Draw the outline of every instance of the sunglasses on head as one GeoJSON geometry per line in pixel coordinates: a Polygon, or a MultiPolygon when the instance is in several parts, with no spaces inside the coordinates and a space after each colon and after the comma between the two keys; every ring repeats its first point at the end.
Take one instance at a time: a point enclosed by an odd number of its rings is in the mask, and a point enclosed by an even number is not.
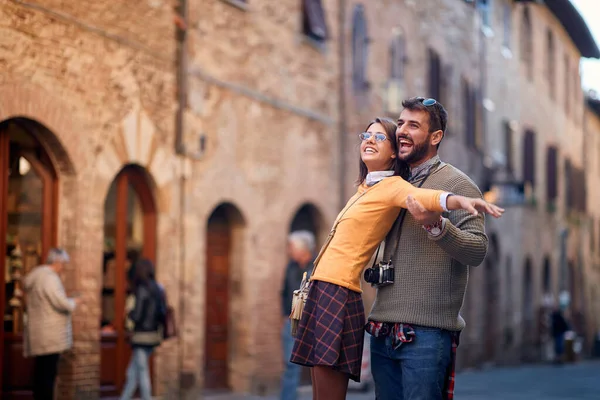
{"type": "Polygon", "coordinates": [[[386,134],[380,133],[364,132],[359,134],[359,138],[363,141],[365,141],[369,140],[373,137],[374,137],[376,142],[381,142],[385,141],[387,138],[386,134]]]}
{"type": "Polygon", "coordinates": [[[419,99],[424,106],[432,106],[436,104],[437,102],[435,99],[431,98],[423,98],[419,99]]]}

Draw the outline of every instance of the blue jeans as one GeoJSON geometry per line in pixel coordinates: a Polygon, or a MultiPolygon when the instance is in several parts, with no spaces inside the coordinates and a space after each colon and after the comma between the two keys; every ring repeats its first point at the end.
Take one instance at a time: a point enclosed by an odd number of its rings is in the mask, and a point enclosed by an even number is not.
{"type": "Polygon", "coordinates": [[[452,350],[452,338],[450,332],[442,329],[413,326],[416,335],[412,343],[402,343],[398,349],[393,348],[390,337],[371,337],[371,370],[375,384],[376,400],[442,400],[444,396],[444,390],[446,375],[451,362],[452,350]]]}
{"type": "Polygon", "coordinates": [[[294,343],[294,339],[291,334],[291,324],[289,318],[284,324],[281,334],[282,345],[283,351],[284,371],[281,382],[281,391],[280,400],[297,400],[297,389],[299,385],[301,372],[301,366],[290,362],[292,352],[294,343]]]}
{"type": "Polygon", "coordinates": [[[132,398],[139,383],[141,399],[144,400],[151,400],[151,384],[149,366],[149,358],[154,349],[150,347],[133,346],[132,353],[126,376],[126,382],[120,398],[122,400],[128,400],[132,398]]]}

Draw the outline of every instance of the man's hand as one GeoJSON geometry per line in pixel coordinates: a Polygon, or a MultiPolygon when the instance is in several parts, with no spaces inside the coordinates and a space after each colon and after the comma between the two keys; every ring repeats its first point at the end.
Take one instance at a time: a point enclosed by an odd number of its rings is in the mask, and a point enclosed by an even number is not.
{"type": "Polygon", "coordinates": [[[475,198],[453,195],[448,197],[447,202],[448,210],[464,209],[473,215],[478,215],[478,212],[484,212],[496,218],[501,217],[505,210],[504,209],[479,198],[475,198]]]}
{"type": "Polygon", "coordinates": [[[406,203],[408,210],[417,222],[422,225],[430,225],[435,223],[439,221],[442,213],[427,210],[423,207],[424,206],[411,196],[408,196],[406,203]]]}

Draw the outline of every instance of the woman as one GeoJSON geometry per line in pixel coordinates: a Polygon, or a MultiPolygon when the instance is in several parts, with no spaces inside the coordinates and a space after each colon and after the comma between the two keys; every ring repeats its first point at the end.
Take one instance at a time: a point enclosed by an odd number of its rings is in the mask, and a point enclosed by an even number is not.
{"type": "Polygon", "coordinates": [[[151,261],[147,259],[140,259],[134,264],[132,279],[134,298],[134,305],[130,305],[131,310],[128,314],[129,322],[133,329],[133,333],[130,341],[132,349],[132,353],[126,376],[127,380],[121,396],[121,400],[131,399],[139,383],[141,398],[145,400],[151,400],[151,385],[149,369],[149,358],[155,347],[161,343],[163,337],[162,333],[164,317],[166,313],[162,290],[154,278],[154,267],[151,261]]]}
{"type": "Polygon", "coordinates": [[[299,324],[291,359],[294,363],[311,367],[314,398],[331,400],[345,399],[349,378],[359,382],[363,346],[365,317],[361,297],[360,279],[362,271],[398,216],[400,209],[406,205],[406,201],[411,195],[428,210],[441,212],[447,210],[465,209],[474,214],[481,210],[499,218],[503,210],[480,199],[468,198],[436,190],[416,188],[402,178],[407,176],[408,167],[397,161],[396,123],[388,119],[376,118],[361,135],[359,186],[357,192],[348,202],[337,218],[333,228],[315,263],[306,305],[299,324]]]}

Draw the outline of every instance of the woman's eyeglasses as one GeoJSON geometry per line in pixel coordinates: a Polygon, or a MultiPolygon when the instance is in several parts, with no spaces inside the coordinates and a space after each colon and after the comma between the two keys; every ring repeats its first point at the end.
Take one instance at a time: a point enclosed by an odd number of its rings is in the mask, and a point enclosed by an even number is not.
{"type": "Polygon", "coordinates": [[[376,142],[382,142],[386,140],[387,140],[387,136],[385,134],[381,133],[364,132],[359,134],[359,138],[363,141],[365,141],[369,140],[373,137],[374,137],[376,142]]]}

